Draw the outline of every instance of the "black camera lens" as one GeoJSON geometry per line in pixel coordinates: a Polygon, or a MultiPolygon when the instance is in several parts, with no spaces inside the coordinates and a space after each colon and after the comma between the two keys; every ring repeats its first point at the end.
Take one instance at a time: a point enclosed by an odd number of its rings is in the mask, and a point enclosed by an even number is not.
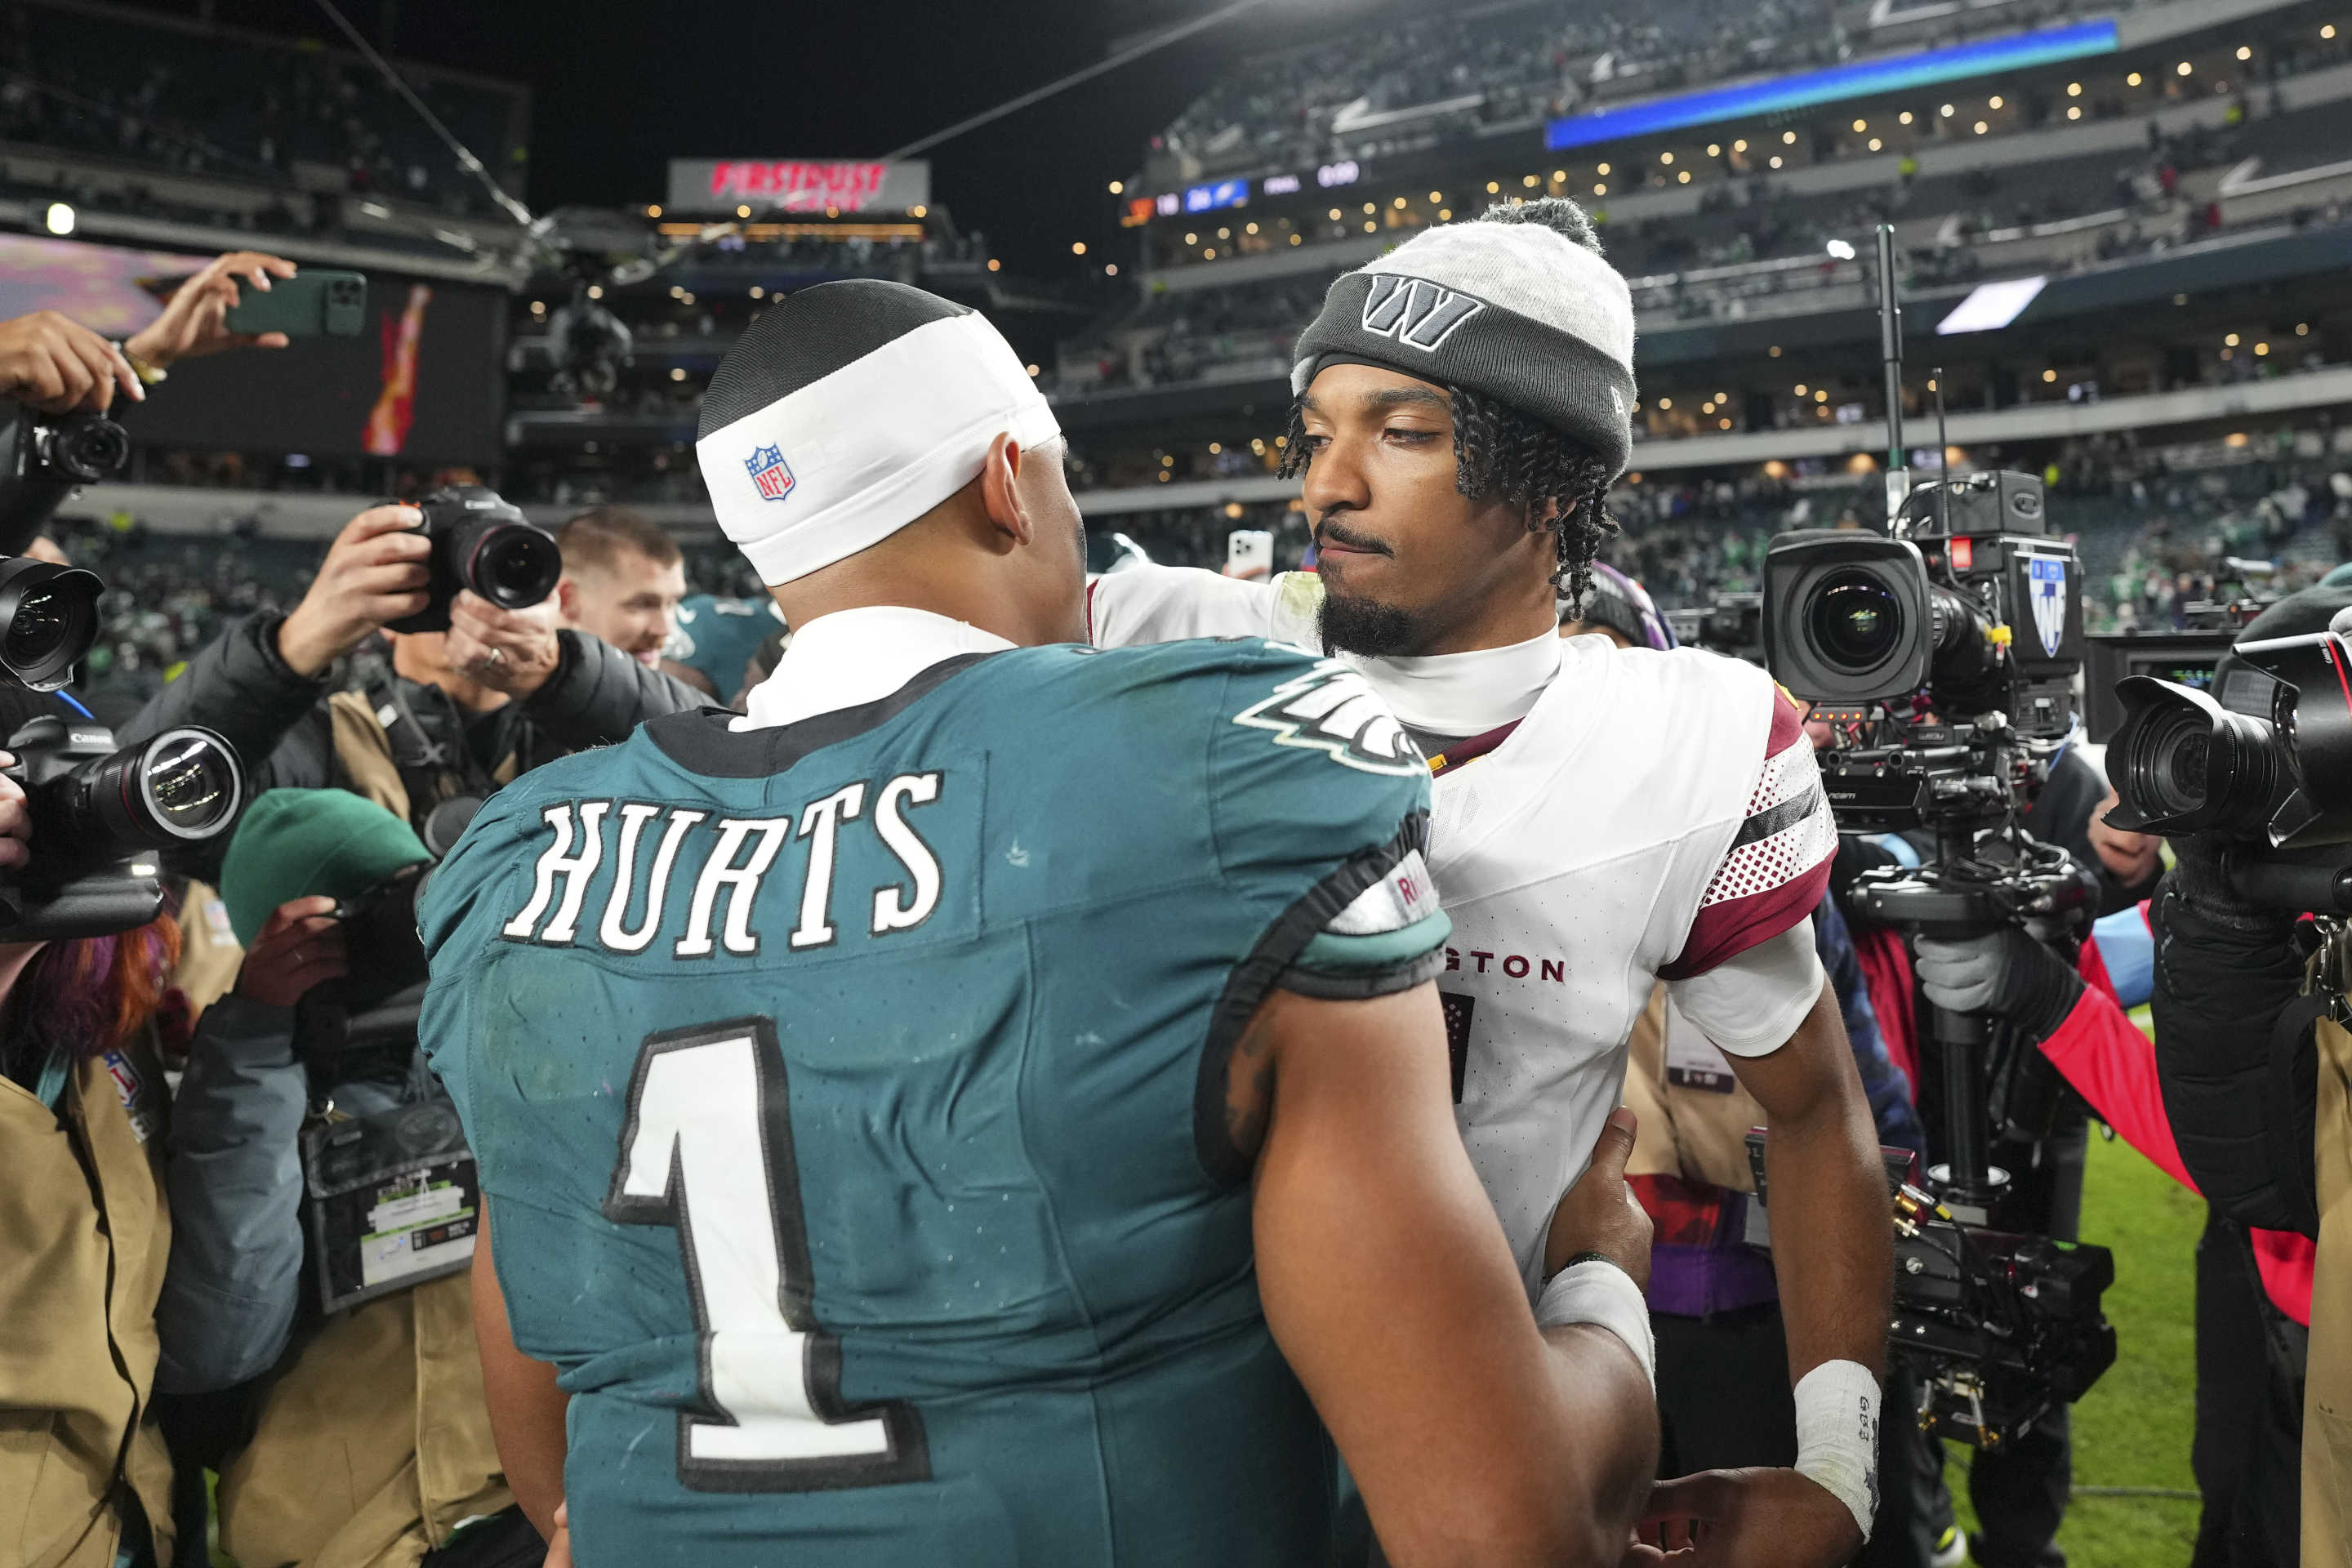
{"type": "Polygon", "coordinates": [[[1827,661],[1842,672],[1859,673],[1877,667],[1894,651],[1904,632],[1901,605],[1875,574],[1849,566],[1828,574],[1812,593],[1805,613],[1811,641],[1827,661]]]}
{"type": "Polygon", "coordinates": [[[143,795],[148,816],[173,837],[184,839],[211,837],[234,812],[242,791],[238,767],[221,742],[207,732],[184,729],[170,731],[149,745],[140,758],[131,787],[143,795]]]}
{"type": "Polygon", "coordinates": [[[48,442],[47,457],[54,466],[80,482],[97,482],[110,478],[127,466],[131,451],[129,437],[120,425],[99,416],[68,421],[56,427],[48,442]]]}
{"type": "Polygon", "coordinates": [[[540,604],[552,592],[562,574],[562,552],[551,535],[531,524],[499,523],[485,527],[467,561],[467,587],[503,609],[516,609],[540,604]]]}
{"type": "Polygon", "coordinates": [[[0,560],[0,675],[30,690],[53,690],[66,683],[74,666],[94,644],[98,633],[97,601],[103,589],[100,578],[88,571],[18,557],[0,560]]]}
{"type": "Polygon", "coordinates": [[[2270,723],[2246,715],[2177,701],[2149,708],[2116,739],[2122,756],[2120,792],[2134,806],[2152,817],[2183,823],[2184,829],[2220,827],[2251,832],[2267,817],[2280,777],[2281,756],[2270,723]]]}

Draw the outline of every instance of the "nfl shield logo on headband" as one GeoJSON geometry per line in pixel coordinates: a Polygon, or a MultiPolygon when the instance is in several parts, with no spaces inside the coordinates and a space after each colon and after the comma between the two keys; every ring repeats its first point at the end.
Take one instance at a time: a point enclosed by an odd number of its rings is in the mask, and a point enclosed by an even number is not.
{"type": "Polygon", "coordinates": [[[743,462],[763,500],[773,501],[785,500],[796,482],[778,447],[773,444],[759,447],[743,462]]]}

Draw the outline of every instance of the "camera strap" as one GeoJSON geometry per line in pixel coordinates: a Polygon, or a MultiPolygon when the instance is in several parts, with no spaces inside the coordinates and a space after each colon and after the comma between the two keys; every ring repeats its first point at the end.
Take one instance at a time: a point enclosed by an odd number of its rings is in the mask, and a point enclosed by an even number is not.
{"type": "Polygon", "coordinates": [[[438,804],[457,795],[468,794],[486,798],[499,787],[470,752],[463,716],[446,693],[435,689],[435,695],[444,706],[447,739],[436,742],[418,719],[397,678],[379,677],[368,685],[368,700],[389,742],[394,764],[409,796],[411,817],[421,821],[438,804]]]}

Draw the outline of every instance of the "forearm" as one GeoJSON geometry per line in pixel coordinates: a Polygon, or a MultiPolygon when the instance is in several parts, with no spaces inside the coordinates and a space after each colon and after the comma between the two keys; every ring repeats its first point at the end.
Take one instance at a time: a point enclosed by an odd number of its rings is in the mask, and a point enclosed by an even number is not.
{"type": "Polygon", "coordinates": [[[275,642],[280,617],[257,614],[237,623],[197,654],[179,677],[163,687],[116,736],[121,744],[144,740],[177,725],[200,725],[223,734],[250,764],[271,754],[330,689],[326,679],[299,674],[280,658],[275,642]]]}
{"type": "Polygon", "coordinates": [[[568,1395],[556,1386],[557,1369],[524,1355],[516,1346],[494,1268],[487,1203],[471,1269],[473,1315],[493,1436],[505,1477],[517,1500],[542,1539],[555,1539],[555,1510],[563,1502],[568,1395]]]}
{"type": "Polygon", "coordinates": [[[1765,1148],[1770,1210],[1790,1218],[1772,1231],[1773,1264],[1782,1300],[1791,1383],[1822,1363],[1842,1358],[1881,1373],[1889,1319],[1893,1259],[1890,1201],[1867,1110],[1857,1096],[1812,1125],[1773,1122],[1765,1148]]]}
{"type": "Polygon", "coordinates": [[[1660,1435],[1654,1388],[1632,1349],[1611,1330],[1592,1322],[1542,1329],[1555,1399],[1566,1415],[1565,1427],[1574,1437],[1564,1465],[1570,1489],[1582,1503],[1574,1512],[1586,1527],[1585,1551],[1575,1560],[1613,1564],[1644,1509],[1656,1471],[1660,1435]]]}
{"type": "Polygon", "coordinates": [[[530,720],[561,746],[572,751],[622,742],[639,722],[706,705],[705,697],[677,679],[643,666],[629,656],[589,635],[568,629],[558,633],[561,653],[557,669],[525,702],[530,720]]]}

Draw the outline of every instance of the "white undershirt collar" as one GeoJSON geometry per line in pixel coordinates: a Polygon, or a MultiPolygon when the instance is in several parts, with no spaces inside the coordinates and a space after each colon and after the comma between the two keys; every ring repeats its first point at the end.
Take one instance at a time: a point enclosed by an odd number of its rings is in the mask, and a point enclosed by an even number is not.
{"type": "Polygon", "coordinates": [[[875,605],[840,611],[813,618],[795,629],[773,673],[750,693],[746,714],[734,720],[730,728],[738,731],[781,726],[885,698],[932,665],[966,654],[1005,650],[1017,645],[972,626],[931,612],[902,606],[875,605]]]}
{"type": "Polygon", "coordinates": [[[1475,736],[1525,718],[1558,673],[1561,658],[1561,638],[1550,631],[1520,643],[1448,655],[1405,658],[1345,657],[1361,671],[1406,727],[1451,737],[1475,736]]]}

